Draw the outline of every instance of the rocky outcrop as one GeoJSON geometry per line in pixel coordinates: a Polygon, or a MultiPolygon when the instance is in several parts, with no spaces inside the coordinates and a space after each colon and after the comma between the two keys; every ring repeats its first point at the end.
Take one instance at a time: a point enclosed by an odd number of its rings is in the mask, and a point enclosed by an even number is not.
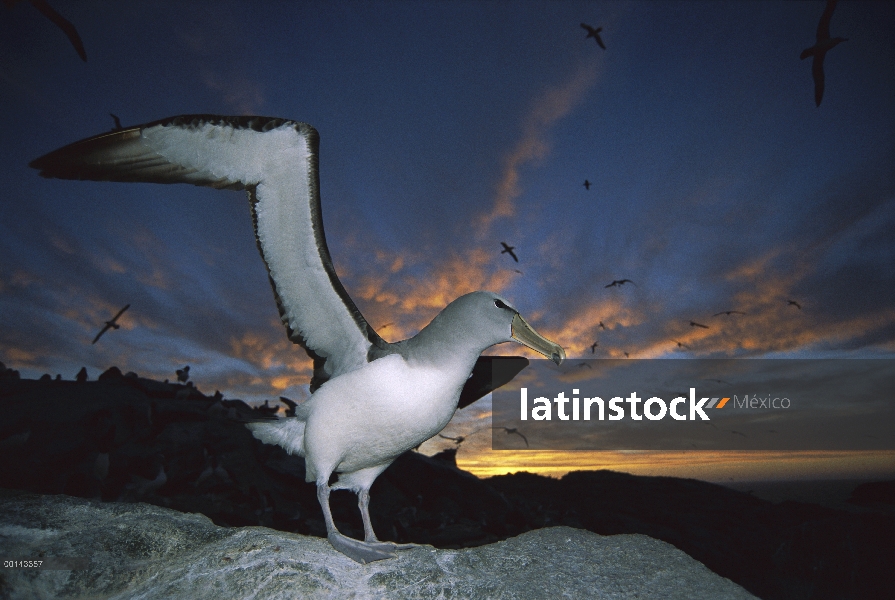
{"type": "MultiPolygon", "coordinates": [[[[793,501],[776,504],[711,483],[667,477],[641,477],[608,471],[577,472],[555,479],[523,473],[481,480],[457,468],[454,451],[430,458],[411,451],[398,458],[373,484],[370,508],[374,528],[381,539],[454,549],[488,545],[539,529],[565,525],[605,536],[640,533],[670,544],[763,599],[890,598],[889,558],[895,527],[888,486],[861,487],[855,499],[868,501],[851,512],[793,501]]],[[[217,526],[263,526],[289,533],[323,537],[325,529],[314,486],[306,483],[303,459],[252,438],[243,421],[261,415],[241,401],[203,395],[197,388],[127,375],[95,381],[40,381],[0,378],[0,486],[50,495],[63,494],[109,502],[140,502],[207,516],[217,526]]],[[[364,537],[355,495],[337,490],[330,501],[336,523],[345,535],[364,537]]]]}
{"type": "Polygon", "coordinates": [[[7,598],[140,598],[144,599],[297,598],[456,598],[460,599],[543,598],[583,598],[740,599],[755,598],[739,586],[719,576],[669,544],[640,535],[600,536],[586,531],[564,527],[542,529],[489,545],[463,550],[441,550],[426,545],[401,551],[397,558],[361,566],[335,551],[326,540],[257,527],[227,528],[215,526],[208,518],[144,504],[102,503],[62,496],[46,496],[6,492],[0,499],[0,542],[6,555],[24,558],[49,557],[88,558],[86,569],[73,570],[4,569],[0,575],[0,596],[7,598]]]}

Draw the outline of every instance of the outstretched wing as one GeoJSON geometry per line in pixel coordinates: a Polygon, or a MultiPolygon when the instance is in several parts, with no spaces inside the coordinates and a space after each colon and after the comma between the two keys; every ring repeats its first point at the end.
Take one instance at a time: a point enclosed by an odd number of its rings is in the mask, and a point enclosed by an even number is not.
{"type": "Polygon", "coordinates": [[[116,322],[127,309],[129,308],[130,304],[126,304],[111,320],[112,322],[116,322]]]}
{"type": "Polygon", "coordinates": [[[358,368],[374,357],[389,353],[389,345],[373,331],[345,290],[337,276],[325,241],[320,205],[318,163],[319,134],[309,125],[289,120],[261,117],[226,117],[210,115],[185,115],[88,138],[47,154],[31,163],[44,177],[129,182],[187,183],[221,189],[246,189],[249,194],[258,245],[267,266],[280,313],[290,339],[303,347],[314,360],[313,390],[330,378],[358,368]]]}
{"type": "Polygon", "coordinates": [[[816,33],[816,39],[818,42],[830,39],[830,24],[833,12],[834,12],[836,4],[836,0],[827,0],[824,11],[819,21],[816,33]]]}

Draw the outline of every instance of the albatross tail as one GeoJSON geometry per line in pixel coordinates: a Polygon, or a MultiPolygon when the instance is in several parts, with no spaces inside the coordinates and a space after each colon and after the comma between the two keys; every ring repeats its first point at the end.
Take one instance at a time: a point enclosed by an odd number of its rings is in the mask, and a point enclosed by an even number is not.
{"type": "Polygon", "coordinates": [[[253,436],[265,443],[282,446],[289,454],[305,456],[303,442],[305,427],[305,421],[301,419],[292,417],[272,421],[247,423],[246,425],[252,432],[253,436]]]}

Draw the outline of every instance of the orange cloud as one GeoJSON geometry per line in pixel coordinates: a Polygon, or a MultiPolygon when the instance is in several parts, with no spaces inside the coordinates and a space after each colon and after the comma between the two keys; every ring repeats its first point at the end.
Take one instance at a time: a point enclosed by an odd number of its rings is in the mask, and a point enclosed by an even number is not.
{"type": "Polygon", "coordinates": [[[516,210],[515,201],[522,192],[520,185],[520,171],[525,166],[543,159],[550,152],[549,131],[554,124],[569,113],[583,98],[585,94],[596,82],[599,70],[598,63],[581,64],[568,80],[558,86],[549,89],[535,101],[534,106],[526,117],[522,135],[516,145],[505,157],[502,177],[497,185],[496,196],[490,212],[480,217],[476,225],[480,235],[486,235],[493,221],[499,218],[513,216],[516,210]]]}

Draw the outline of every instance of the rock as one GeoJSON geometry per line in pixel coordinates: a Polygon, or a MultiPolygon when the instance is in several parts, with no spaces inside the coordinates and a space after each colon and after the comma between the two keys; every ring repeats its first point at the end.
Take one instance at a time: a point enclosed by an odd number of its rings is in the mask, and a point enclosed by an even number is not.
{"type": "Polygon", "coordinates": [[[847,501],[856,504],[876,504],[874,503],[886,504],[895,506],[895,480],[887,481],[870,482],[862,484],[856,487],[847,501]]]}
{"type": "Polygon", "coordinates": [[[439,550],[427,545],[401,551],[397,558],[361,566],[335,551],[326,540],[257,527],[224,528],[214,525],[208,518],[145,504],[102,503],[65,496],[44,496],[7,490],[0,495],[0,538],[6,556],[19,558],[54,557],[86,557],[90,562],[85,570],[4,569],[0,575],[0,594],[8,598],[90,597],[162,599],[279,598],[556,598],[754,598],[747,591],[666,543],[641,535],[602,536],[574,528],[556,527],[534,531],[490,545],[460,550],[439,550]]]}
{"type": "Polygon", "coordinates": [[[123,378],[123,374],[117,366],[113,366],[98,376],[98,381],[104,381],[117,380],[123,378]]]}

